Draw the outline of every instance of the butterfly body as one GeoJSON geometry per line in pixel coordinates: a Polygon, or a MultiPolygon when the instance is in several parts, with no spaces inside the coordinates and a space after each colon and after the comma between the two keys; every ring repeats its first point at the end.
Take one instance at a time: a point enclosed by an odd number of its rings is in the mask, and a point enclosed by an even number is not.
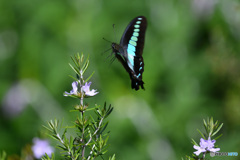
{"type": "Polygon", "coordinates": [[[138,90],[140,85],[143,90],[144,88],[142,78],[142,74],[144,70],[144,63],[142,55],[144,46],[145,33],[147,25],[147,21],[145,17],[143,16],[138,16],[131,21],[125,30],[120,42],[120,44],[114,43],[112,43],[112,47],[113,51],[114,52],[116,57],[121,63],[124,67],[127,72],[129,73],[132,83],[131,85],[133,89],[138,90]]]}

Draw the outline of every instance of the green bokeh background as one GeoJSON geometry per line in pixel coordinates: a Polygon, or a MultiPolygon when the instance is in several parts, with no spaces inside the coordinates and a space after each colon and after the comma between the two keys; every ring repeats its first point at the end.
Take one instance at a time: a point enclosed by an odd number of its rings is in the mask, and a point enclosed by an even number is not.
{"type": "MultiPolygon", "coordinates": [[[[240,2],[236,0],[221,0],[217,1],[205,0],[185,0],[181,1],[173,0],[123,0],[119,1],[105,0],[1,0],[0,5],[0,99],[1,103],[0,118],[0,150],[4,150],[10,155],[16,154],[20,155],[22,148],[31,143],[33,138],[37,136],[44,136],[42,125],[51,119],[57,118],[70,125],[75,118],[74,113],[68,112],[77,101],[62,96],[64,91],[70,91],[72,79],[67,76],[74,73],[68,65],[71,56],[78,52],[83,53],[90,58],[90,65],[87,75],[94,71],[92,88],[97,89],[100,93],[87,101],[93,107],[95,103],[103,105],[105,101],[114,105],[114,111],[108,119],[110,123],[108,128],[111,132],[109,141],[111,145],[106,157],[116,152],[117,159],[123,160],[176,160],[187,155],[191,155],[194,150],[191,141],[191,137],[199,142],[200,136],[196,129],[203,130],[202,119],[211,116],[225,125],[222,130],[223,136],[215,143],[220,147],[222,152],[240,152],[240,53],[240,2]],[[131,89],[129,75],[117,60],[110,65],[109,53],[100,54],[111,47],[110,43],[102,40],[103,37],[111,41],[119,41],[126,26],[133,18],[140,15],[147,16],[148,21],[143,58],[145,63],[143,77],[146,90],[135,91],[131,89]],[[115,30],[111,27],[115,23],[115,30]]],[[[226,157],[230,159],[239,159],[239,157],[226,157]]],[[[52,145],[56,145],[54,141],[50,141],[52,145]]]]}

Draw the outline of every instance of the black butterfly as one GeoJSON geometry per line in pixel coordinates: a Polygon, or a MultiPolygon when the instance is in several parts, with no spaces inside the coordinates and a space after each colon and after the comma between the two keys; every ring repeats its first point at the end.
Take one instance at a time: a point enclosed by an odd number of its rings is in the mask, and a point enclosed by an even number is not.
{"type": "Polygon", "coordinates": [[[144,64],[142,55],[144,46],[145,33],[147,26],[147,21],[145,17],[143,16],[138,16],[131,21],[125,30],[123,34],[121,39],[120,44],[114,43],[112,43],[112,47],[113,51],[114,52],[116,57],[122,64],[126,70],[129,74],[132,82],[131,87],[136,90],[138,90],[140,85],[143,90],[144,88],[142,78],[142,74],[144,70],[144,64]]]}

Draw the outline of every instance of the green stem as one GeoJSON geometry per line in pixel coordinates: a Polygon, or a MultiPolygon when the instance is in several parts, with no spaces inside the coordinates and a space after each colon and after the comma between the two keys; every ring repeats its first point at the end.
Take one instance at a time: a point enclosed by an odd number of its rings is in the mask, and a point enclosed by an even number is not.
{"type": "MultiPolygon", "coordinates": [[[[96,135],[100,128],[104,118],[103,116],[99,122],[99,124],[97,128],[93,134],[92,137],[91,135],[88,141],[85,145],[86,146],[90,143],[95,135],[96,135]]],[[[88,156],[87,160],[90,160],[90,158],[93,152],[93,150],[95,146],[95,143],[92,148],[92,151],[91,151],[89,156],[88,156]]]]}
{"type": "MultiPolygon", "coordinates": [[[[95,143],[91,149],[90,155],[88,156],[87,160],[90,160],[91,156],[93,153],[94,147],[95,149],[95,143]]],[[[96,140],[97,142],[98,137],[96,140]]]]}
{"type": "MultiPolygon", "coordinates": [[[[83,108],[84,105],[84,100],[83,102],[84,98],[84,93],[82,87],[84,85],[84,81],[82,72],[80,69],[80,80],[79,78],[80,84],[80,94],[81,92],[80,104],[83,108]]],[[[81,139],[82,137],[82,143],[84,143],[84,139],[85,125],[85,120],[84,111],[81,111],[82,127],[82,134],[81,139]]],[[[82,150],[82,159],[84,158],[85,152],[85,145],[83,145],[82,150]]]]}
{"type": "Polygon", "coordinates": [[[203,154],[203,160],[205,159],[206,153],[205,151],[203,154]]]}
{"type": "MultiPolygon", "coordinates": [[[[85,128],[84,124],[85,122],[84,111],[81,112],[81,113],[83,125],[82,126],[82,143],[84,143],[84,136],[85,128]]],[[[82,160],[84,158],[85,150],[85,145],[83,145],[82,150],[82,160]]]]}
{"type": "Polygon", "coordinates": [[[86,146],[91,142],[92,138],[96,135],[100,128],[103,121],[103,118],[105,117],[102,117],[97,128],[91,137],[90,137],[88,141],[85,145],[86,146]]]}

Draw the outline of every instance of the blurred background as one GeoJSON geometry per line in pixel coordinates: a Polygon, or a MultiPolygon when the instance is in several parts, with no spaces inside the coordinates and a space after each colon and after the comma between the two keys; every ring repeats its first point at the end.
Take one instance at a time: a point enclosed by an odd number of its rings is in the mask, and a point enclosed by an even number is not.
{"type": "MultiPolygon", "coordinates": [[[[116,152],[117,159],[123,160],[177,160],[186,155],[190,155],[195,151],[191,142],[192,137],[199,143],[200,135],[196,129],[203,130],[202,120],[210,116],[224,124],[222,131],[223,135],[216,143],[220,148],[222,152],[240,152],[240,53],[240,2],[235,0],[185,0],[181,1],[173,0],[123,0],[119,1],[105,0],[60,0],[56,1],[42,0],[0,0],[0,7],[0,146],[0,151],[5,150],[8,155],[19,155],[27,145],[31,145],[34,137],[47,137],[43,132],[43,125],[51,119],[57,118],[65,123],[71,123],[76,118],[69,112],[78,101],[63,96],[63,91],[70,91],[72,80],[68,75],[75,75],[68,64],[71,60],[70,56],[82,52],[90,57],[90,66],[86,76],[96,71],[91,80],[93,89],[97,89],[100,93],[96,96],[86,100],[91,105],[98,104],[103,105],[105,101],[114,106],[114,111],[108,119],[110,122],[108,130],[111,131],[109,140],[110,146],[106,158],[116,152]],[[132,19],[140,15],[147,16],[148,24],[143,57],[145,64],[143,78],[146,90],[132,91],[129,75],[116,59],[111,65],[108,57],[111,52],[102,53],[111,47],[110,43],[103,40],[103,37],[114,42],[119,42],[125,28],[132,19]],[[112,24],[116,24],[113,31],[112,24]]],[[[56,146],[55,141],[51,141],[51,145],[56,146]]],[[[228,159],[236,159],[236,157],[228,157],[228,159]]]]}

